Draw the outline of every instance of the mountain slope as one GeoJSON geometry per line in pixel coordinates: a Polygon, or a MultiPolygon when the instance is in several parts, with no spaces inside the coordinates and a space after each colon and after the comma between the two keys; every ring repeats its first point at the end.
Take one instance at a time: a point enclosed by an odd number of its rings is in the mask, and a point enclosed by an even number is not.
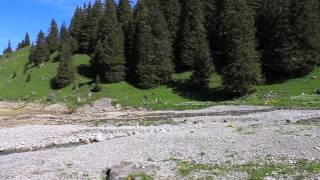
{"type": "Polygon", "coordinates": [[[147,90],[141,90],[125,82],[113,84],[104,84],[102,92],[93,94],[89,92],[92,87],[92,79],[88,78],[86,72],[88,72],[90,57],[87,55],[78,54],[73,57],[75,67],[78,73],[76,80],[73,85],[60,90],[53,90],[50,83],[56,74],[58,64],[55,60],[56,54],[52,55],[51,60],[47,62],[40,68],[35,67],[29,68],[27,72],[23,73],[25,64],[28,60],[29,48],[24,48],[14,53],[8,58],[2,58],[0,61],[0,99],[7,100],[18,101],[16,100],[31,101],[37,100],[45,103],[66,102],[70,107],[74,107],[92,102],[103,97],[109,97],[115,99],[124,106],[143,107],[154,109],[196,109],[218,104],[234,104],[269,105],[289,107],[307,107],[320,108],[320,96],[314,92],[320,88],[320,68],[316,69],[313,73],[305,77],[293,79],[269,85],[257,86],[257,91],[249,96],[238,99],[231,100],[226,97],[220,87],[221,83],[221,78],[214,73],[211,77],[209,90],[199,90],[193,89],[188,86],[188,81],[192,73],[188,72],[180,74],[175,74],[173,82],[169,85],[147,90]],[[31,82],[26,82],[29,73],[31,76],[31,82]]]}

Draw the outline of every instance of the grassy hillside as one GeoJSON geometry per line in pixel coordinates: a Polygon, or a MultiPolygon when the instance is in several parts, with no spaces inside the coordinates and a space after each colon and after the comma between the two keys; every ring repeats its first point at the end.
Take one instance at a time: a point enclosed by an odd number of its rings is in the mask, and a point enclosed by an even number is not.
{"type": "Polygon", "coordinates": [[[320,69],[318,69],[308,76],[303,78],[293,79],[275,84],[271,85],[258,86],[256,92],[250,96],[239,99],[230,100],[225,98],[220,88],[221,80],[219,76],[215,74],[212,76],[209,90],[192,90],[187,83],[191,73],[184,73],[175,75],[173,81],[170,85],[148,90],[140,90],[125,82],[115,84],[103,85],[103,92],[90,95],[90,89],[92,86],[92,82],[90,78],[86,77],[86,72],[90,58],[86,55],[76,55],[73,57],[75,66],[78,72],[77,79],[73,85],[61,90],[51,90],[50,82],[55,75],[58,63],[54,61],[56,55],[52,55],[52,59],[43,66],[39,68],[35,67],[31,68],[25,73],[23,73],[24,67],[28,57],[29,48],[24,48],[13,54],[8,58],[4,58],[0,60],[0,98],[7,100],[15,100],[31,101],[38,100],[45,103],[65,102],[72,107],[92,102],[102,97],[109,97],[115,99],[124,106],[143,107],[154,109],[194,109],[219,104],[242,104],[269,105],[297,107],[309,107],[320,108],[320,95],[315,94],[316,89],[320,88],[320,69]],[[32,77],[30,82],[25,82],[29,73],[32,77]],[[14,74],[18,75],[13,78],[14,74]]]}

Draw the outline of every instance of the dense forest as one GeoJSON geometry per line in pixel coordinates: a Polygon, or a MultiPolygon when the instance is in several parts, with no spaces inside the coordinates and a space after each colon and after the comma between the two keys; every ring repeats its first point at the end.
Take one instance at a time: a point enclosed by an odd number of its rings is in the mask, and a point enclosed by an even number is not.
{"type": "MultiPolygon", "coordinates": [[[[101,91],[100,83],[114,83],[126,80],[137,87],[144,89],[152,88],[169,83],[174,73],[179,72],[192,71],[192,77],[190,83],[195,88],[207,88],[210,75],[215,72],[221,74],[223,82],[223,88],[226,94],[241,96],[254,91],[253,86],[260,83],[267,83],[287,78],[306,75],[320,65],[320,0],[270,0],[266,1],[258,0],[140,0],[133,6],[129,0],[121,0],[117,3],[113,0],[102,1],[97,0],[92,4],[86,4],[81,7],[77,7],[69,27],[64,24],[59,28],[56,22],[53,18],[47,35],[42,31],[39,32],[36,42],[31,43],[28,32],[23,41],[18,45],[18,49],[31,45],[29,61],[26,67],[32,66],[39,67],[48,61],[50,54],[58,52],[59,65],[56,76],[52,84],[53,88],[59,89],[71,85],[75,77],[75,69],[73,68],[72,55],[76,53],[89,54],[91,58],[90,65],[90,74],[95,84],[93,91],[101,91]]],[[[12,53],[11,42],[5,50],[4,54],[12,53]]]]}

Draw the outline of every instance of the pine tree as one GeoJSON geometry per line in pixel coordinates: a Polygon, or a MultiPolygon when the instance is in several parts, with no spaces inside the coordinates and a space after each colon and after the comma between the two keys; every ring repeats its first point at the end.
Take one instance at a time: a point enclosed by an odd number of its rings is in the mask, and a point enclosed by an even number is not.
{"type": "Polygon", "coordinates": [[[318,10],[319,2],[314,0],[293,1],[289,0],[271,0],[262,4],[258,18],[258,33],[260,48],[262,50],[263,70],[266,77],[269,81],[305,74],[311,71],[314,67],[318,58],[317,42],[318,36],[317,26],[318,10]]]}
{"type": "Polygon", "coordinates": [[[118,14],[118,18],[120,23],[121,23],[123,30],[125,33],[126,34],[130,33],[130,28],[132,21],[132,7],[130,1],[131,0],[120,0],[119,2],[117,14],[118,14]]]}
{"type": "Polygon", "coordinates": [[[58,26],[54,18],[53,20],[52,18],[49,31],[47,38],[47,43],[50,53],[52,53],[58,50],[59,46],[59,33],[58,26]]]}
{"type": "Polygon", "coordinates": [[[171,40],[172,44],[173,56],[175,62],[178,62],[179,56],[179,38],[178,33],[180,32],[181,18],[181,6],[182,6],[179,0],[160,0],[161,9],[164,17],[166,20],[168,27],[169,33],[170,31],[171,40]]]}
{"type": "Polygon", "coordinates": [[[131,55],[132,45],[132,30],[133,16],[132,7],[129,0],[120,0],[119,3],[117,12],[119,21],[122,27],[124,34],[125,55],[126,62],[126,66],[127,72],[126,72],[128,76],[127,78],[129,81],[132,80],[130,73],[131,75],[133,70],[132,68],[134,67],[133,62],[131,55]]]}
{"type": "Polygon", "coordinates": [[[292,0],[291,3],[291,17],[290,15],[293,37],[294,39],[292,52],[294,57],[291,59],[297,59],[296,70],[298,75],[301,74],[306,74],[312,71],[316,65],[318,61],[320,51],[319,34],[319,27],[318,20],[320,1],[316,0],[292,0]]]}
{"type": "Polygon", "coordinates": [[[78,49],[78,44],[76,40],[72,37],[68,31],[67,27],[66,27],[65,23],[63,23],[60,30],[59,40],[61,45],[60,48],[63,46],[61,46],[62,44],[63,44],[67,42],[71,43],[72,51],[72,52],[76,52],[78,49]]]}
{"type": "Polygon", "coordinates": [[[104,35],[101,42],[104,49],[103,57],[100,61],[103,68],[99,73],[101,76],[103,82],[113,83],[122,81],[125,77],[125,68],[124,45],[124,34],[121,25],[118,20],[116,6],[115,2],[112,0],[108,0],[106,7],[106,11],[105,15],[102,20],[104,25],[102,31],[104,35]]]}
{"type": "Polygon", "coordinates": [[[212,60],[210,53],[209,44],[205,27],[205,19],[203,14],[201,1],[197,0],[186,0],[183,4],[183,10],[182,29],[180,47],[180,63],[178,69],[187,70],[194,70],[192,78],[193,83],[200,86],[204,87],[208,85],[210,73],[213,71],[212,60]]]}
{"type": "Polygon", "coordinates": [[[103,61],[105,58],[105,48],[104,48],[102,43],[101,40],[99,40],[96,47],[91,60],[90,61],[92,71],[97,75],[95,76],[102,76],[104,71],[105,71],[104,67],[101,65],[103,65],[103,61]]]}
{"type": "Polygon", "coordinates": [[[261,80],[261,73],[259,60],[260,56],[256,49],[256,40],[255,36],[256,32],[255,24],[254,13],[252,9],[246,0],[224,0],[224,17],[223,21],[224,29],[226,32],[226,38],[224,43],[226,44],[227,60],[228,65],[226,67],[224,71],[223,78],[223,86],[225,90],[229,93],[236,95],[243,95],[251,91],[253,85],[261,80]]]}
{"type": "Polygon", "coordinates": [[[90,38],[89,47],[88,49],[89,53],[93,53],[97,44],[99,37],[98,38],[98,33],[100,28],[101,18],[103,17],[104,13],[103,5],[101,1],[102,0],[96,0],[92,7],[92,11],[88,11],[88,19],[89,25],[88,23],[89,29],[89,33],[88,31],[90,38]]]}
{"type": "Polygon", "coordinates": [[[97,75],[95,81],[95,83],[91,91],[94,92],[101,92],[102,91],[102,87],[99,75],[97,75]]]}
{"type": "MultiPolygon", "coordinates": [[[[69,29],[71,35],[75,40],[77,43],[77,45],[76,45],[78,48],[80,41],[81,31],[82,25],[84,21],[85,16],[83,10],[79,7],[77,7],[75,11],[74,15],[71,21],[71,23],[69,29]]],[[[78,49],[74,50],[77,52],[78,52],[78,49]]]]}
{"type": "Polygon", "coordinates": [[[162,0],[160,1],[161,5],[161,9],[166,20],[168,25],[168,28],[170,32],[172,40],[175,40],[177,35],[178,30],[180,25],[181,11],[181,4],[179,0],[162,0]]]}
{"type": "Polygon", "coordinates": [[[90,39],[91,28],[90,24],[90,15],[92,10],[92,6],[90,2],[88,6],[84,5],[83,10],[84,17],[82,20],[80,31],[79,44],[79,52],[82,53],[89,53],[90,39]]]}
{"type": "Polygon", "coordinates": [[[28,62],[30,64],[34,64],[35,62],[35,46],[36,45],[32,44],[31,45],[29,53],[28,62]]]}
{"type": "Polygon", "coordinates": [[[5,47],[5,51],[4,49],[3,54],[7,55],[7,56],[12,53],[13,49],[12,51],[11,42],[9,39],[8,44],[6,49],[5,47]]]}
{"type": "Polygon", "coordinates": [[[46,61],[49,60],[50,53],[47,45],[46,42],[45,33],[44,35],[43,31],[40,31],[37,37],[37,42],[34,51],[33,63],[38,66],[39,66],[46,61]]]}
{"type": "Polygon", "coordinates": [[[30,37],[28,31],[25,36],[24,41],[26,47],[31,45],[30,37]]]}
{"type": "Polygon", "coordinates": [[[59,51],[59,64],[56,77],[55,76],[54,83],[54,88],[60,89],[68,86],[72,84],[72,83],[75,79],[75,70],[73,66],[72,59],[72,50],[71,46],[69,42],[64,42],[62,46],[59,51]]]}
{"type": "Polygon", "coordinates": [[[139,1],[136,11],[135,16],[134,42],[135,40],[133,55],[134,55],[136,83],[138,87],[145,88],[150,88],[155,87],[168,82],[171,78],[173,72],[172,55],[170,36],[165,19],[164,18],[161,11],[159,1],[155,0],[150,1],[139,1]]]}

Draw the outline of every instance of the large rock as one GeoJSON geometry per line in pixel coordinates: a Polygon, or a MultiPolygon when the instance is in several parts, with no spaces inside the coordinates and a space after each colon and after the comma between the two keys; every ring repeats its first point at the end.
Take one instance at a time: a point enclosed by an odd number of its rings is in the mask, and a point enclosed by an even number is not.
{"type": "Polygon", "coordinates": [[[113,99],[108,98],[104,98],[96,101],[91,105],[87,105],[76,110],[78,111],[75,112],[80,113],[93,113],[110,112],[115,111],[117,110],[114,105],[115,104],[113,99]]]}

